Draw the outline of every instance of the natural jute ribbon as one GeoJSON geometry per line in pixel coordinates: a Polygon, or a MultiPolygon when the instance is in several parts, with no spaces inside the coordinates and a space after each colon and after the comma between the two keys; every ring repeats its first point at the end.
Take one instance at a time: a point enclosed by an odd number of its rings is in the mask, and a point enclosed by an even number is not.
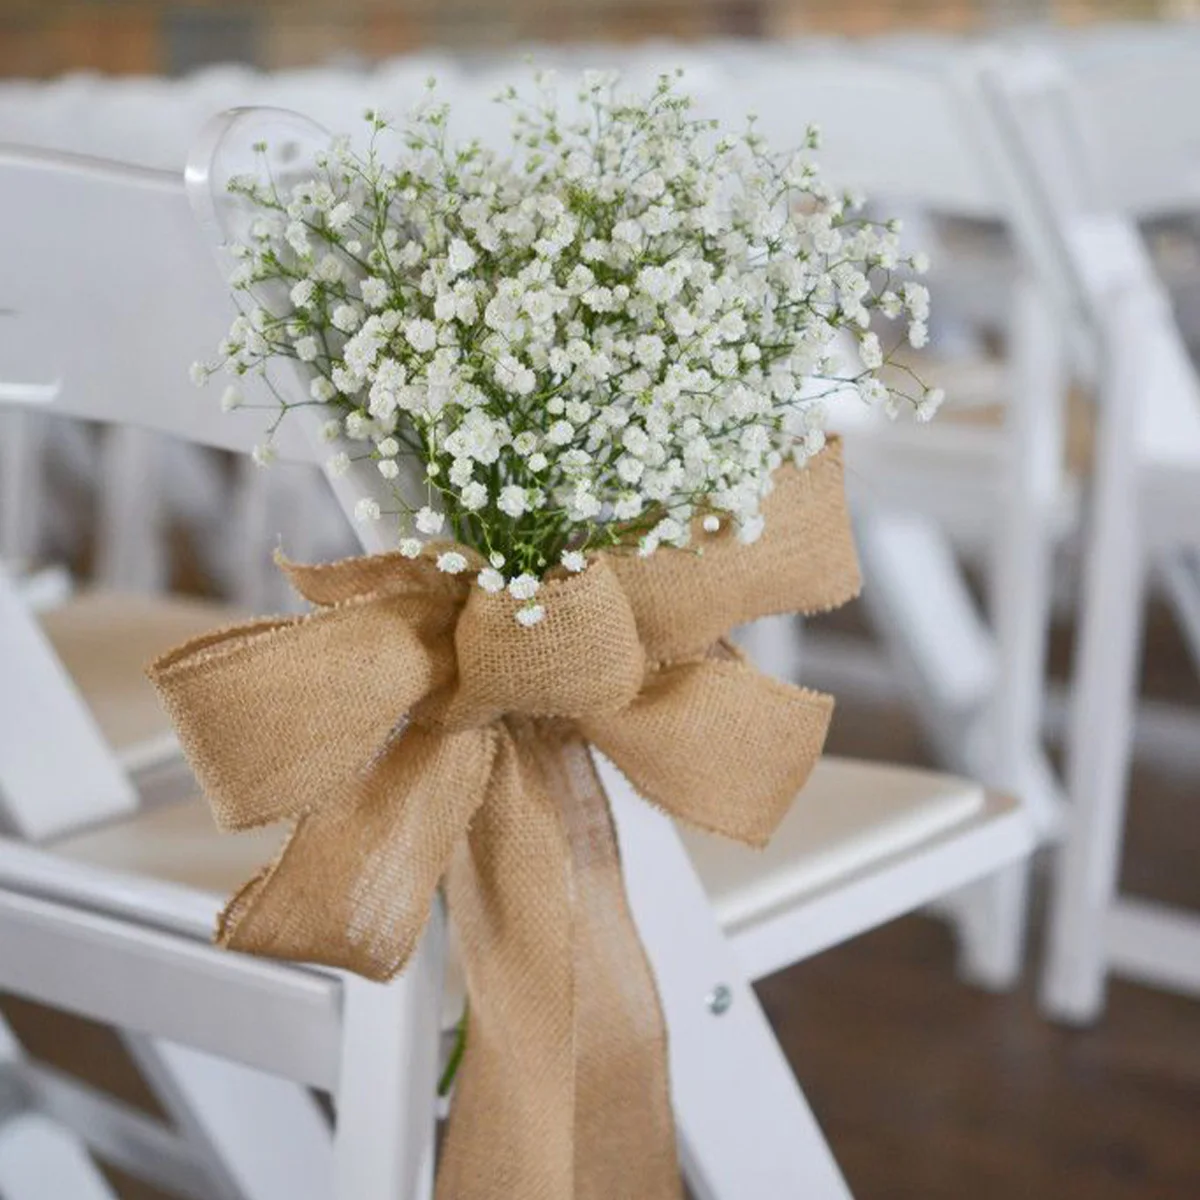
{"type": "Polygon", "coordinates": [[[431,561],[389,554],[284,570],[316,610],[304,617],[262,620],[199,638],[160,659],[149,669],[220,826],[234,831],[289,820],[295,828],[278,858],[234,896],[219,921],[218,941],[236,951],[332,965],[384,980],[402,968],[415,947],[442,879],[464,959],[472,1019],[438,1180],[438,1200],[676,1200],[681,1195],[667,1077],[666,1036],[655,984],[627,907],[611,816],[587,744],[609,756],[646,799],[687,822],[759,847],[767,842],[818,758],[832,710],[830,698],[767,678],[722,640],[733,626],[772,613],[825,611],[857,593],[858,573],[844,501],[840,447],[833,443],[804,469],[781,468],[766,506],[764,536],[746,547],[727,531],[695,538],[701,552],[662,550],[647,558],[602,554],[581,574],[544,583],[545,621],[529,629],[514,622],[515,601],[437,571],[431,561]]]}

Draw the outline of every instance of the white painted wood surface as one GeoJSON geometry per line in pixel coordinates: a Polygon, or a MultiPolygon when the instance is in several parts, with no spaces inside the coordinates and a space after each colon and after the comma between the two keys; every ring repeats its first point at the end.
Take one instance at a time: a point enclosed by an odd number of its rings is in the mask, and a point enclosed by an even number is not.
{"type": "Polygon", "coordinates": [[[0,814],[7,828],[35,841],[89,821],[133,812],[137,804],[133,787],[114,762],[97,725],[9,577],[0,568],[0,657],[7,686],[0,686],[0,814]],[[57,752],[46,740],[49,732],[60,748],[57,752]]]}
{"type": "MultiPolygon", "coordinates": [[[[1191,990],[1192,965],[1178,960],[1180,928],[1200,928],[1200,919],[1142,906],[1134,923],[1120,921],[1117,883],[1129,765],[1135,726],[1137,673],[1145,586],[1155,557],[1195,547],[1200,538],[1200,385],[1176,324],[1166,293],[1130,218],[1149,201],[1124,198],[1134,212],[1119,212],[1120,196],[1104,193],[1097,150],[1088,133],[1088,91],[1073,87],[1061,62],[1037,52],[1007,62],[991,61],[982,75],[985,92],[1028,180],[1021,220],[1055,251],[1048,259],[1074,297],[1076,320],[1090,337],[1101,412],[1089,518],[1068,751],[1070,808],[1056,865],[1042,994],[1045,1010],[1073,1023],[1092,1021],[1102,1012],[1106,972],[1128,963],[1134,974],[1191,990]],[[1141,936],[1135,950],[1127,937],[1132,928],[1141,936]],[[1108,929],[1122,930],[1110,944],[1108,929]]],[[[1134,146],[1118,137],[1113,150],[1125,149],[1127,162],[1141,161],[1151,150],[1147,139],[1134,146]]],[[[1194,115],[1175,112],[1164,118],[1174,128],[1194,115]]],[[[1130,95],[1131,110],[1147,101],[1130,95]]],[[[1108,95],[1120,85],[1117,70],[1108,95]]]]}
{"type": "Polygon", "coordinates": [[[206,1165],[207,1200],[239,1200],[243,1197],[278,1197],[283,1200],[328,1200],[333,1193],[333,1146],[328,1122],[312,1093],[276,1076],[172,1042],[124,1033],[124,1043],[186,1142],[195,1147],[198,1160],[206,1165]],[[230,1104],[230,1095],[237,1095],[237,1103],[230,1104]]]}
{"type": "Polygon", "coordinates": [[[121,1027],[152,1034],[326,1090],[336,1090],[340,1055],[339,993],[335,980],[282,965],[219,952],[207,944],[38,898],[0,891],[0,948],[3,952],[3,979],[7,989],[56,1007],[121,1027]]]}
{"type": "MultiPolygon", "coordinates": [[[[0,257],[5,263],[2,306],[19,314],[23,328],[19,341],[0,341],[0,378],[22,381],[33,361],[58,384],[50,407],[56,413],[155,429],[192,442],[246,450],[261,437],[261,413],[221,414],[217,404],[219,391],[199,392],[180,383],[189,363],[210,358],[235,312],[228,290],[212,268],[210,253],[191,216],[179,174],[118,166],[85,158],[67,158],[27,148],[0,146],[0,188],[5,196],[6,219],[0,233],[0,257]],[[110,290],[119,279],[124,303],[113,303],[110,290]],[[105,228],[105,238],[92,235],[97,227],[105,228]],[[129,347],[139,348],[132,362],[129,347]]],[[[277,447],[281,456],[311,460],[312,453],[300,430],[282,431],[277,447]]]]}
{"type": "Polygon", "coordinates": [[[72,1138],[46,1118],[36,1114],[24,1114],[0,1126],[0,1193],[8,1200],[48,1200],[68,1197],[72,1200],[118,1200],[97,1168],[72,1138]]]}
{"type": "Polygon", "coordinates": [[[43,1114],[65,1130],[71,1130],[96,1158],[184,1200],[214,1200],[210,1165],[179,1134],[140,1111],[64,1073],[37,1062],[23,1063],[23,1080],[28,1088],[29,1109],[43,1114]]]}
{"type": "Polygon", "coordinates": [[[601,761],[601,775],[613,803],[628,894],[633,914],[656,974],[667,1023],[673,1098],[689,1184],[700,1200],[729,1200],[749,1196],[809,1196],[823,1200],[848,1200],[850,1193],[790,1068],[781,1053],[741,964],[719,929],[706,894],[668,819],[636,796],[618,772],[601,761]],[[726,988],[731,1004],[722,1015],[714,1015],[711,999],[718,988],[726,988]]]}

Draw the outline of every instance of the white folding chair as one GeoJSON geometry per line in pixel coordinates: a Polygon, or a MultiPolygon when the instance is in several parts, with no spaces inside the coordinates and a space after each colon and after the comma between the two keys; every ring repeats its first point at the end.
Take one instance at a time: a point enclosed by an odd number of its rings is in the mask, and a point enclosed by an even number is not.
{"type": "MultiPolygon", "coordinates": [[[[238,462],[232,479],[220,455],[128,427],[101,430],[27,411],[0,415],[0,558],[17,563],[44,563],[69,539],[72,550],[89,549],[88,584],[113,591],[158,595],[170,586],[172,533],[185,532],[191,553],[223,599],[248,609],[285,606],[292,596],[270,564],[269,551],[283,534],[294,547],[332,558],[350,551],[354,538],[314,471],[305,465],[267,475],[238,462]],[[67,510],[47,478],[67,470],[94,500],[84,512],[67,510]]],[[[44,83],[0,84],[0,141],[107,157],[158,168],[181,169],[191,140],[211,113],[235,104],[259,101],[274,88],[312,88],[344,122],[362,114],[364,77],[347,72],[302,72],[294,79],[237,68],[212,68],[182,80],[71,78],[44,83]]],[[[154,390],[160,381],[139,376],[125,384],[154,390]]]]}
{"type": "Polygon", "coordinates": [[[1055,876],[1042,996],[1049,1013],[1074,1022],[1092,1020],[1101,1012],[1108,970],[1200,995],[1200,917],[1117,893],[1125,796],[1132,743],[1144,595],[1151,566],[1200,547],[1200,385],[1163,290],[1132,220],[1113,209],[1093,183],[1098,175],[1082,125],[1080,101],[1060,64],[1041,53],[1010,62],[993,61],[983,69],[985,86],[1015,158],[1025,166],[1029,204],[1023,219],[1057,241],[1056,261],[1074,297],[1078,321],[1092,337],[1100,427],[1087,541],[1069,742],[1069,817],[1055,876]]]}
{"type": "MultiPolygon", "coordinates": [[[[1044,836],[1053,836],[1061,815],[1061,787],[1042,747],[1045,647],[1051,607],[1051,566],[1056,545],[1073,520],[1073,491],[1062,462],[1066,356],[1038,246],[1013,227],[1014,193],[1019,185],[967,72],[947,60],[843,52],[818,61],[781,61],[738,84],[733,104],[756,112],[758,127],[773,145],[794,144],[802,132],[796,121],[813,121],[822,128],[822,159],[829,178],[879,200],[885,210],[900,204],[922,213],[999,222],[1013,234],[1017,259],[1009,296],[1008,355],[1001,378],[1002,428],[939,418],[930,428],[889,422],[853,403],[844,409],[849,479],[856,505],[861,552],[872,587],[864,594],[869,613],[940,760],[949,767],[1021,794],[1032,803],[1044,836]],[[953,548],[964,536],[986,548],[988,615],[981,614],[953,548]]],[[[991,881],[956,904],[966,975],[992,987],[1012,986],[1021,965],[1027,881],[1019,870],[991,881]]],[[[949,298],[934,287],[935,303],[956,311],[960,295],[970,302],[973,276],[957,282],[952,261],[945,273],[949,298]]],[[[805,651],[836,682],[841,664],[836,653],[806,644],[805,651]]],[[[942,383],[936,355],[926,368],[932,384],[942,383]]],[[[944,383],[969,373],[952,361],[944,383]]],[[[988,371],[985,402],[994,401],[994,372],[988,371]]]]}
{"type": "MultiPolygon", "coordinates": [[[[144,787],[171,787],[181,771],[178,744],[141,670],[146,661],[188,637],[236,617],[235,611],[210,602],[135,589],[91,586],[78,591],[61,573],[33,577],[43,626],[113,750],[144,787]]],[[[0,316],[0,350],[8,375],[0,381],[0,402],[20,405],[0,414],[4,430],[0,442],[0,562],[15,571],[44,563],[36,527],[40,510],[55,498],[45,469],[46,443],[52,434],[78,432],[81,423],[64,420],[46,411],[64,384],[36,344],[26,321],[10,309],[0,316]]],[[[104,547],[121,556],[103,530],[122,525],[121,543],[132,534],[159,547],[150,557],[159,558],[166,539],[132,511],[140,506],[154,511],[156,489],[145,475],[143,458],[151,447],[143,430],[113,428],[103,444],[112,477],[120,480],[120,488],[105,488],[95,474],[86,483],[109,497],[104,518],[96,522],[97,554],[104,558],[104,547]]],[[[138,375],[137,386],[144,387],[149,398],[168,395],[174,382],[170,367],[166,376],[150,361],[138,375]]],[[[114,386],[113,381],[80,366],[78,377],[67,384],[73,391],[114,386]]],[[[92,353],[88,341],[94,322],[69,334],[79,345],[81,365],[92,353]]],[[[142,337],[151,342],[163,335],[156,312],[145,313],[142,337]]],[[[5,271],[18,269],[15,260],[5,261],[5,271]]],[[[150,585],[151,578],[125,580],[150,585]]]]}
{"type": "MultiPolygon", "coordinates": [[[[1170,293],[1177,321],[1193,356],[1200,341],[1200,166],[1200,32],[1195,25],[1167,24],[1147,31],[1136,53],[1115,53],[1108,43],[1060,46],[1065,76],[1059,93],[1084,152],[1079,175],[1093,204],[1142,224],[1171,223],[1181,228],[1152,259],[1170,293]]],[[[1157,559],[1155,580],[1172,606],[1195,663],[1200,671],[1200,558],[1193,552],[1175,550],[1157,559]]]]}
{"type": "MultiPolygon", "coordinates": [[[[1027,809],[956,779],[921,771],[827,761],[821,765],[769,852],[761,859],[677,830],[608,771],[634,913],[656,971],[671,1033],[674,1096],[690,1186],[704,1200],[802,1194],[834,1199],[849,1193],[754,997],[750,981],[1026,858],[1036,839],[1027,809]]],[[[135,1030],[264,1069],[334,1093],[339,1114],[333,1155],[339,1196],[359,1200],[415,1194],[431,1163],[434,1071],[441,1009],[441,917],[436,918],[418,958],[395,984],[385,988],[323,971],[220,953],[203,942],[221,896],[270,851],[260,841],[215,837],[203,807],[193,803],[131,813],[123,801],[92,829],[65,836],[66,819],[36,848],[11,842],[0,845],[0,986],[135,1030]]],[[[119,387],[70,392],[71,376],[84,367],[59,331],[66,311],[94,311],[89,298],[118,262],[130,264],[118,302],[92,314],[100,324],[87,370],[119,378],[147,304],[174,310],[174,340],[143,347],[143,357],[181,367],[218,339],[230,304],[191,218],[180,177],[10,148],[0,152],[0,181],[17,229],[23,212],[47,212],[57,232],[53,246],[1,233],[4,260],[17,262],[10,306],[33,320],[39,354],[56,364],[63,386],[50,407],[73,415],[134,422],[208,445],[244,450],[261,434],[253,412],[222,416],[212,399],[181,394],[175,403],[145,406],[119,387]],[[126,256],[121,248],[135,243],[159,252],[126,256]]],[[[292,160],[326,140],[317,128],[287,114],[250,112],[227,117],[201,142],[189,168],[193,198],[211,220],[232,218],[212,198],[223,177],[212,166],[247,157],[249,146],[263,139],[292,160]]],[[[316,447],[301,410],[279,430],[280,457],[311,463],[329,451],[316,447]]],[[[354,472],[333,484],[347,512],[373,482],[354,472]]],[[[55,795],[86,796],[97,784],[85,776],[55,780],[55,795]]],[[[0,728],[32,743],[18,704],[0,728]]]]}

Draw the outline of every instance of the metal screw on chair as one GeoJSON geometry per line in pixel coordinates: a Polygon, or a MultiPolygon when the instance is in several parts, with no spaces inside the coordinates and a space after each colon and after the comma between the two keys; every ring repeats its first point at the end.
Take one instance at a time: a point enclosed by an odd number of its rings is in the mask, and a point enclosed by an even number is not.
{"type": "Polygon", "coordinates": [[[733,992],[729,986],[722,983],[713,988],[706,998],[706,1003],[709,1010],[714,1016],[722,1016],[729,1010],[733,1002],[733,992]]]}

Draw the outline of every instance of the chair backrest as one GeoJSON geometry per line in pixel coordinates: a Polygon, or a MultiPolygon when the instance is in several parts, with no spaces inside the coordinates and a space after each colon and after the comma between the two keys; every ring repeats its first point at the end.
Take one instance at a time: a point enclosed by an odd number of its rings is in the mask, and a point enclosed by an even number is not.
{"type": "Polygon", "coordinates": [[[1112,308],[1138,295],[1140,352],[1146,360],[1145,385],[1128,394],[1105,393],[1117,403],[1136,406],[1138,436],[1133,442],[1148,459],[1200,464],[1200,382],[1172,312],[1168,297],[1131,215],[1113,209],[1104,191],[1078,102],[1063,64],[1043,53],[1034,52],[1008,60],[991,62],[982,75],[982,88],[1015,162],[1026,175],[1025,200],[1017,219],[1046,241],[1056,243],[1060,252],[1051,260],[1062,275],[1062,288],[1075,291],[1083,319],[1096,340],[1096,365],[1107,370],[1117,349],[1110,341],[1112,308]],[[1063,163],[1078,163],[1078,171],[1063,170],[1063,163]]]}
{"type": "Polygon", "coordinates": [[[1072,85],[1063,61],[1036,46],[1019,53],[989,55],[979,66],[980,90],[1007,153],[1021,179],[1013,218],[1030,239],[1039,238],[1055,250],[1047,259],[1047,269],[1059,278],[1058,289],[1074,292],[1079,314],[1095,328],[1101,326],[1099,308],[1114,289],[1157,287],[1155,271],[1131,218],[1112,205],[1104,190],[1094,147],[1089,138],[1081,98],[1072,85]]]}
{"type": "Polygon", "coordinates": [[[737,81],[726,100],[735,111],[754,112],[758,129],[779,149],[801,144],[807,123],[822,128],[821,162],[830,180],[876,198],[908,202],[960,216],[1004,220],[1004,189],[996,181],[1005,164],[990,159],[979,139],[970,105],[959,103],[962,81],[947,65],[887,60],[861,53],[842,53],[815,60],[804,58],[778,61],[737,81]]]}
{"type": "MultiPolygon", "coordinates": [[[[0,400],[33,402],[43,411],[153,429],[196,443],[246,451],[261,437],[262,413],[221,414],[215,394],[199,395],[186,382],[189,363],[211,358],[235,311],[226,289],[212,269],[211,256],[191,214],[180,175],[22,147],[0,146],[0,192],[4,197],[4,221],[0,226],[0,307],[13,314],[18,336],[0,339],[0,400]]],[[[276,446],[282,457],[311,461],[314,451],[298,432],[284,429],[276,446]]]]}
{"type": "Polygon", "coordinates": [[[1098,198],[1109,208],[1139,219],[1200,211],[1200,31],[1172,26],[1155,37],[1144,37],[1133,53],[1125,44],[1122,53],[1098,53],[1088,46],[1073,51],[1064,43],[1062,56],[1070,77],[1069,88],[1092,163],[1098,198]]]}
{"type": "MultiPolygon", "coordinates": [[[[199,395],[187,382],[188,363],[211,354],[233,314],[233,305],[190,206],[183,178],[122,165],[6,147],[0,151],[0,191],[5,197],[5,221],[0,229],[0,306],[13,315],[0,324],[0,402],[118,425],[142,426],[201,445],[248,451],[261,438],[270,414],[252,410],[244,414],[222,414],[213,395],[199,395]]],[[[0,589],[0,813],[5,827],[33,841],[135,808],[137,796],[11,580],[1,578],[0,589]]],[[[275,442],[283,458],[314,463],[322,452],[300,418],[281,429],[275,442]]]]}

